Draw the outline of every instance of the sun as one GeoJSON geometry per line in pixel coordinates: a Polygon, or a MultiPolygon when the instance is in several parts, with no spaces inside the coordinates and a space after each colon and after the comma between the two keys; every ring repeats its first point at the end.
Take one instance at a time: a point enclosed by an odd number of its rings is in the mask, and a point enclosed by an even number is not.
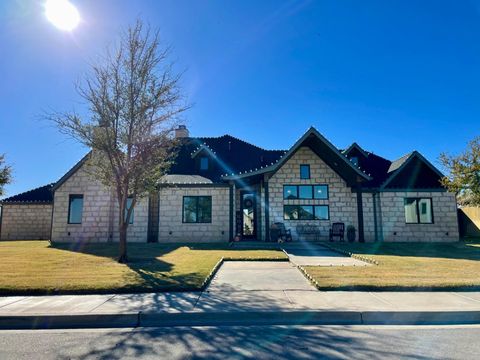
{"type": "Polygon", "coordinates": [[[80,16],[78,11],[76,7],[71,3],[67,0],[47,0],[45,4],[45,14],[48,20],[55,26],[60,29],[64,31],[71,31],[77,27],[80,21],[80,16]]]}

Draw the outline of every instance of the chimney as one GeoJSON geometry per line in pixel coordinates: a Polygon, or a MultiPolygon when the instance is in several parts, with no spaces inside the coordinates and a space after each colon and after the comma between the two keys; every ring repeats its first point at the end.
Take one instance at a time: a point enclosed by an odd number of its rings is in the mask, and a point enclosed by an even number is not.
{"type": "Polygon", "coordinates": [[[175,138],[185,138],[189,137],[189,132],[186,126],[187,125],[179,125],[178,128],[175,129],[175,138]]]}

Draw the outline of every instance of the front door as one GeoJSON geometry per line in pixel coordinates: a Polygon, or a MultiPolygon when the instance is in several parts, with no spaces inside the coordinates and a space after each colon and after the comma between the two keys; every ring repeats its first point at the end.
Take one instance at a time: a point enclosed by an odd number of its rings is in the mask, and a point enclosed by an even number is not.
{"type": "Polygon", "coordinates": [[[242,238],[249,239],[254,239],[256,236],[256,196],[254,192],[241,192],[242,231],[242,238]]]}

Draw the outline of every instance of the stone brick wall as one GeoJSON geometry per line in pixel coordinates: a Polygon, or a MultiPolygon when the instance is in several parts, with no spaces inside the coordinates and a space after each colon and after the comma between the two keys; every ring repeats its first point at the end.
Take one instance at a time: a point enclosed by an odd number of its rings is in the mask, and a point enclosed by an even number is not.
{"type": "Polygon", "coordinates": [[[354,225],[358,232],[358,221],[357,212],[356,193],[352,193],[351,188],[347,186],[346,182],[308,147],[302,147],[269,179],[270,223],[279,222],[284,222],[286,227],[291,229],[294,234],[294,240],[298,240],[298,236],[295,235],[295,229],[297,225],[315,225],[320,227],[322,240],[327,240],[330,227],[332,222],[344,222],[346,226],[350,225],[354,225]],[[283,204],[329,205],[330,216],[330,220],[309,220],[305,221],[295,220],[284,220],[283,213],[283,204]],[[291,185],[310,184],[327,184],[329,188],[329,200],[324,200],[315,199],[313,200],[283,200],[283,185],[291,185]],[[305,180],[300,179],[300,164],[310,164],[311,179],[305,180]]]}
{"type": "MultiPolygon", "coordinates": [[[[100,183],[92,178],[86,169],[85,164],[54,192],[54,202],[52,236],[52,242],[95,242],[118,241],[119,236],[118,229],[118,207],[115,195],[100,183]],[[83,194],[83,215],[81,224],[68,224],[69,194],[83,194]]],[[[134,223],[129,226],[127,237],[129,242],[147,242],[148,208],[148,199],[141,199],[135,208],[134,223]]]]}
{"type": "Polygon", "coordinates": [[[227,242],[229,239],[229,187],[178,187],[165,187],[160,190],[160,200],[159,211],[160,215],[159,232],[159,242],[227,242]],[[212,196],[212,223],[182,223],[183,196],[212,196]]]}
{"type": "Polygon", "coordinates": [[[422,241],[426,242],[443,241],[458,241],[459,238],[457,216],[457,209],[455,195],[447,192],[382,192],[380,195],[383,236],[383,241],[422,241]],[[432,204],[434,224],[405,224],[404,197],[423,197],[432,198],[432,204]]]}
{"type": "Polygon", "coordinates": [[[4,204],[2,207],[2,215],[0,234],[0,240],[43,240],[50,239],[50,234],[52,210],[52,204],[4,204]]]}

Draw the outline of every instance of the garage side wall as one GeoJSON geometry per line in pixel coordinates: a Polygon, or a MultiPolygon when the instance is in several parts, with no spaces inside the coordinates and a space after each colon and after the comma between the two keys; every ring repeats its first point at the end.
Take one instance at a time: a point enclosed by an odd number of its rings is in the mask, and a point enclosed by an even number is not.
{"type": "Polygon", "coordinates": [[[457,216],[457,208],[455,195],[448,192],[413,192],[385,192],[381,193],[381,201],[383,240],[393,242],[397,241],[424,242],[447,242],[459,240],[459,234],[457,216]],[[434,222],[431,224],[406,224],[405,219],[404,199],[408,197],[432,198],[432,205],[434,222]]]}
{"type": "Polygon", "coordinates": [[[52,204],[2,204],[2,216],[0,232],[0,240],[46,240],[50,238],[50,233],[52,213],[52,204]]]}

